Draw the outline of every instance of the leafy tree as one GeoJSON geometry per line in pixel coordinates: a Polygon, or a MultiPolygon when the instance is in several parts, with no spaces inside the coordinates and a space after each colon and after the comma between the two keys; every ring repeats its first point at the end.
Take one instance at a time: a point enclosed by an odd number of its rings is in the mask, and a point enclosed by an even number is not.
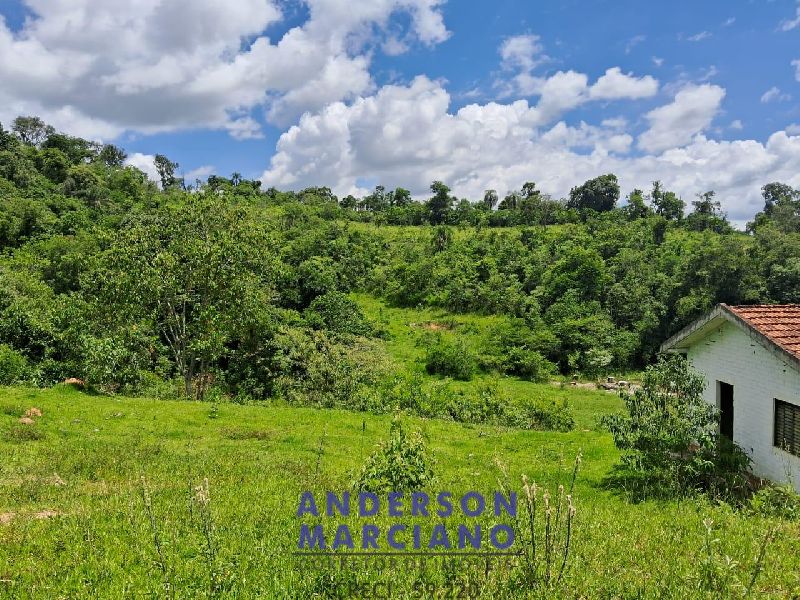
{"type": "Polygon", "coordinates": [[[161,183],[162,189],[166,190],[175,186],[180,181],[175,177],[175,173],[179,165],[179,164],[170,160],[164,155],[157,153],[154,159],[154,164],[158,173],[161,183]]]}
{"type": "Polygon", "coordinates": [[[610,211],[615,207],[620,195],[620,189],[617,178],[614,174],[607,174],[587,181],[580,186],[571,189],[567,206],[581,211],[589,209],[599,212],[610,211]]]}
{"type": "Polygon", "coordinates": [[[483,203],[484,207],[489,210],[493,210],[497,204],[499,199],[496,190],[492,189],[489,189],[484,192],[483,203]]]}
{"type": "Polygon", "coordinates": [[[625,211],[629,219],[639,219],[646,218],[651,212],[649,207],[645,203],[643,190],[635,189],[628,195],[628,204],[625,208],[625,211]]]}
{"type": "Polygon", "coordinates": [[[641,387],[631,394],[622,395],[628,414],[606,416],[604,422],[612,433],[616,445],[623,453],[621,467],[642,480],[654,490],[682,493],[703,489],[724,494],[740,488],[745,484],[744,472],[750,461],[743,452],[721,440],[716,428],[717,418],[716,410],[704,400],[702,393],[705,385],[704,377],[692,371],[683,357],[675,355],[661,358],[646,370],[641,387]]]}
{"type": "Polygon", "coordinates": [[[678,221],[682,220],[685,203],[678,197],[673,192],[664,190],[660,181],[654,181],[650,196],[651,202],[655,209],[656,214],[670,221],[678,221]]]}
{"type": "Polygon", "coordinates": [[[12,129],[17,136],[23,143],[31,146],[38,147],[46,141],[49,137],[55,133],[55,129],[51,126],[45,123],[41,118],[34,116],[18,116],[13,122],[12,129]]]}
{"type": "Polygon", "coordinates": [[[269,302],[270,270],[267,241],[261,229],[242,208],[233,207],[214,195],[191,194],[184,196],[179,204],[158,209],[153,215],[134,219],[116,235],[108,250],[104,251],[84,282],[98,324],[106,332],[115,324],[151,323],[168,347],[177,373],[183,378],[186,396],[202,396],[204,389],[197,381],[196,377],[206,377],[225,352],[226,347],[263,303],[269,302]]]}
{"type": "Polygon", "coordinates": [[[104,144],[97,157],[97,159],[108,167],[119,168],[123,166],[128,155],[122,149],[112,144],[104,144]]]}
{"type": "Polygon", "coordinates": [[[720,233],[724,233],[728,232],[732,229],[727,220],[727,216],[721,211],[721,202],[715,199],[715,192],[712,190],[697,195],[697,200],[693,201],[694,210],[691,214],[687,216],[687,226],[697,231],[711,230],[720,233]]]}
{"type": "Polygon", "coordinates": [[[430,219],[432,224],[437,225],[445,223],[453,203],[453,199],[450,195],[450,188],[440,181],[434,181],[431,185],[431,191],[433,195],[427,202],[427,207],[430,213],[430,219]]]}
{"type": "Polygon", "coordinates": [[[389,202],[391,206],[400,207],[405,207],[411,204],[412,200],[410,191],[401,187],[397,187],[391,194],[390,202],[389,202]]]}

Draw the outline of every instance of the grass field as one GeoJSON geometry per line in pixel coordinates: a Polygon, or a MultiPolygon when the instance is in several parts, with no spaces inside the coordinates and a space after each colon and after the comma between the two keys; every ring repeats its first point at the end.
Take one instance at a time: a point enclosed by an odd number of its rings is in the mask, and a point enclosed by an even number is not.
{"type": "MultiPolygon", "coordinates": [[[[347,597],[338,584],[369,581],[391,582],[398,597],[413,597],[415,583],[475,580],[485,597],[696,598],[740,597],[751,576],[763,533],[775,523],[726,506],[712,506],[701,500],[631,503],[603,483],[617,456],[609,435],[597,427],[596,416],[619,401],[603,392],[563,392],[556,387],[527,385],[546,393],[570,393],[578,427],[570,433],[522,431],[406,417],[404,423],[423,432],[436,459],[436,490],[496,490],[497,459],[506,464],[514,482],[524,473],[551,489],[567,479],[570,466],[579,449],[584,457],[576,488],[577,515],[573,559],[562,583],[552,591],[521,589],[503,567],[486,572],[476,567],[380,570],[373,564],[343,571],[335,568],[310,569],[292,554],[298,538],[297,503],[301,490],[342,490],[378,440],[386,437],[391,417],[328,410],[199,403],[93,396],[62,386],[49,390],[0,388],[0,598],[80,598],[165,597],[171,589],[178,598],[213,596],[287,598],[347,597]],[[21,425],[17,419],[32,406],[43,412],[34,425],[21,425]],[[712,519],[712,552],[704,550],[704,520],[712,519]],[[205,504],[195,488],[208,478],[210,502],[205,504]],[[717,574],[710,588],[705,575],[710,568],[717,574]]],[[[754,595],[789,599],[800,592],[797,525],[779,523],[782,530],[768,549],[754,595]]]]}

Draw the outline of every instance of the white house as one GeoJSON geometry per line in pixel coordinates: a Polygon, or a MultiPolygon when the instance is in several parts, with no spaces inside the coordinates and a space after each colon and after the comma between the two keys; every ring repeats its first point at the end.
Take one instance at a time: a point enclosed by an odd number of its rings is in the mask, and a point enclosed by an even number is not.
{"type": "Polygon", "coordinates": [[[661,345],[661,352],[682,352],[694,368],[706,378],[705,400],[720,409],[720,433],[731,438],[750,455],[754,474],[774,481],[789,482],[800,492],[800,305],[776,305],[730,306],[721,303],[713,311],[686,327],[661,345]]]}

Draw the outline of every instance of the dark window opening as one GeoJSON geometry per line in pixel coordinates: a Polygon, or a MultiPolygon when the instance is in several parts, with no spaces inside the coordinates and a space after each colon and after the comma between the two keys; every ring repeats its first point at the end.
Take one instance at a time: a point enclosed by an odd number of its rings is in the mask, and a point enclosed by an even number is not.
{"type": "Polygon", "coordinates": [[[774,446],[782,449],[796,456],[800,456],[800,407],[781,400],[775,399],[774,446]]]}
{"type": "Polygon", "coordinates": [[[718,382],[719,388],[720,431],[721,435],[733,441],[734,407],[734,390],[733,385],[723,382],[718,382]]]}

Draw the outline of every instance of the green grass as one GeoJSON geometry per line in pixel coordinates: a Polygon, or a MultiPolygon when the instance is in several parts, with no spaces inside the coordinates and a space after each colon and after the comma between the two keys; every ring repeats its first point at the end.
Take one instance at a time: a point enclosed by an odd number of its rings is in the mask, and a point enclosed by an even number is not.
{"type": "MultiPolygon", "coordinates": [[[[442,583],[469,577],[477,581],[486,597],[524,597],[537,594],[512,585],[509,571],[429,568],[425,573],[399,567],[378,573],[375,566],[304,571],[291,553],[298,540],[297,500],[302,489],[342,490],[377,442],[386,437],[391,417],[327,410],[219,404],[215,417],[210,404],[93,396],[60,386],[47,391],[0,387],[0,514],[6,515],[0,529],[0,598],[116,598],[165,597],[164,579],[173,584],[179,598],[207,596],[285,598],[331,597],[337,582],[390,581],[407,598],[420,580],[442,583]],[[202,509],[190,499],[205,478],[209,480],[214,557],[209,567],[202,509]],[[19,415],[34,405],[44,412],[33,427],[38,439],[17,436],[19,415]],[[159,559],[142,491],[142,476],[151,502],[164,560],[159,559]]],[[[612,406],[607,395],[539,386],[541,393],[569,393],[581,425],[570,433],[522,431],[405,417],[406,424],[423,432],[436,459],[436,490],[496,490],[496,458],[507,464],[513,482],[523,473],[552,489],[566,480],[574,455],[581,449],[585,457],[576,488],[577,518],[573,561],[560,589],[539,593],[539,597],[632,598],[742,597],[733,584],[719,584],[717,589],[700,589],[704,519],[714,520],[716,563],[723,564],[725,554],[732,558],[731,574],[748,581],[763,531],[776,522],[698,500],[631,503],[602,485],[617,456],[610,437],[594,423],[594,417],[612,406]]],[[[797,525],[781,523],[782,532],[769,548],[756,592],[759,597],[789,598],[800,591],[797,525]]]]}

